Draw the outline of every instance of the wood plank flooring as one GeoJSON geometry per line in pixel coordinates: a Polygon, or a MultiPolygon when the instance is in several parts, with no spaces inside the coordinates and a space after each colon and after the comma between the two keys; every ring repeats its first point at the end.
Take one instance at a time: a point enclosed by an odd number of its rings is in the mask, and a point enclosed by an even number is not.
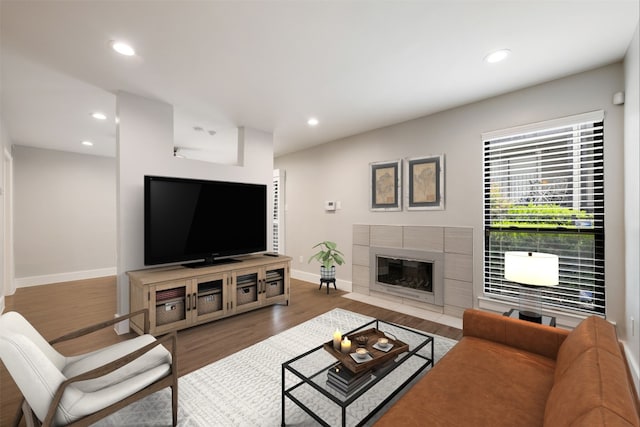
{"type": "MultiPolygon", "coordinates": [[[[180,331],[178,335],[178,360],[179,374],[184,375],[330,310],[337,307],[455,339],[463,337],[461,330],[342,297],[346,292],[332,290],[328,296],[325,287],[320,291],[317,284],[291,279],[291,302],[289,306],[281,305],[267,307],[180,331]]],[[[26,318],[49,340],[63,334],[113,317],[116,310],[116,277],[101,278],[18,289],[15,295],[6,298],[6,311],[18,311],[26,318]]],[[[82,353],[129,338],[134,335],[116,335],[112,329],[106,329],[90,336],[61,344],[56,348],[65,355],[82,353]]],[[[0,426],[10,425],[21,398],[20,392],[3,365],[0,363],[0,426]]]]}

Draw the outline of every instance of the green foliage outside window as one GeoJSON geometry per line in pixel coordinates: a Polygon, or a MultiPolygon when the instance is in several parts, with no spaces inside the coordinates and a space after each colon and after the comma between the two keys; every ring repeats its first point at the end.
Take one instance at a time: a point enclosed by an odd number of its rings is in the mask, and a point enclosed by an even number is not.
{"type": "Polygon", "coordinates": [[[493,216],[492,226],[497,227],[545,228],[555,228],[559,227],[570,228],[592,228],[593,215],[583,210],[577,210],[560,206],[556,204],[536,204],[530,203],[526,205],[513,205],[504,210],[502,210],[500,214],[493,216]]]}
{"type": "Polygon", "coordinates": [[[491,212],[491,227],[545,228],[593,228],[593,214],[588,213],[584,210],[579,210],[562,206],[558,204],[550,203],[543,204],[539,203],[517,204],[512,202],[507,198],[493,185],[490,191],[491,212]]]}

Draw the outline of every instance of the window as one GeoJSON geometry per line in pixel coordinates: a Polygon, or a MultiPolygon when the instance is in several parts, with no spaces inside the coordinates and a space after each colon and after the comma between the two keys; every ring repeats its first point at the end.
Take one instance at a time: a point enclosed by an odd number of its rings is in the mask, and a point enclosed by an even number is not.
{"type": "Polygon", "coordinates": [[[542,288],[542,304],[547,308],[603,314],[605,310],[604,255],[604,232],[603,111],[598,111],[517,128],[483,134],[484,152],[484,220],[485,239],[484,262],[484,294],[496,298],[518,297],[518,284],[504,280],[504,251],[528,251],[552,253],[559,256],[559,286],[551,288],[542,288]]]}

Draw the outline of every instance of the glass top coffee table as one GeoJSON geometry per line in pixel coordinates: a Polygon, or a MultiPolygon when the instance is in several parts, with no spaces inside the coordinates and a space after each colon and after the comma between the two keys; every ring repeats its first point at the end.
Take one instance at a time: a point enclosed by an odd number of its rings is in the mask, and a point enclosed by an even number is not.
{"type": "MultiPolygon", "coordinates": [[[[403,326],[375,319],[345,334],[349,336],[355,336],[361,331],[369,331],[373,328],[390,338],[390,342],[408,345],[408,350],[396,355],[391,359],[365,370],[354,372],[352,363],[349,369],[324,344],[310,350],[282,364],[282,383],[281,394],[282,426],[286,425],[287,398],[320,424],[326,426],[361,426],[373,417],[413,380],[428,367],[433,365],[434,342],[433,337],[403,326]]],[[[297,419],[289,420],[290,423],[299,424],[302,413],[298,411],[297,419]]],[[[356,340],[352,340],[352,352],[357,346],[356,340]]],[[[367,363],[356,359],[352,359],[358,363],[367,363]]],[[[371,356],[380,353],[372,351],[371,356]]]]}

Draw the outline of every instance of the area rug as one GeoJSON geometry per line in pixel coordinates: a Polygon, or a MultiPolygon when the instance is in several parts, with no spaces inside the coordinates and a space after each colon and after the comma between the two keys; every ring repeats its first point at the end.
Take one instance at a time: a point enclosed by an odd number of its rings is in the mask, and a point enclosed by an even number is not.
{"type": "MultiPolygon", "coordinates": [[[[373,319],[367,316],[342,309],[336,308],[236,353],[179,378],[179,400],[178,425],[206,427],[217,426],[281,426],[281,399],[282,363],[329,340],[334,330],[349,331],[373,319]]],[[[171,399],[169,389],[165,389],[143,399],[100,421],[96,426],[171,426],[171,399]]],[[[318,425],[311,417],[287,399],[286,414],[287,425],[305,426],[318,425]]],[[[457,341],[434,335],[434,358],[436,363],[457,341]]]]}

